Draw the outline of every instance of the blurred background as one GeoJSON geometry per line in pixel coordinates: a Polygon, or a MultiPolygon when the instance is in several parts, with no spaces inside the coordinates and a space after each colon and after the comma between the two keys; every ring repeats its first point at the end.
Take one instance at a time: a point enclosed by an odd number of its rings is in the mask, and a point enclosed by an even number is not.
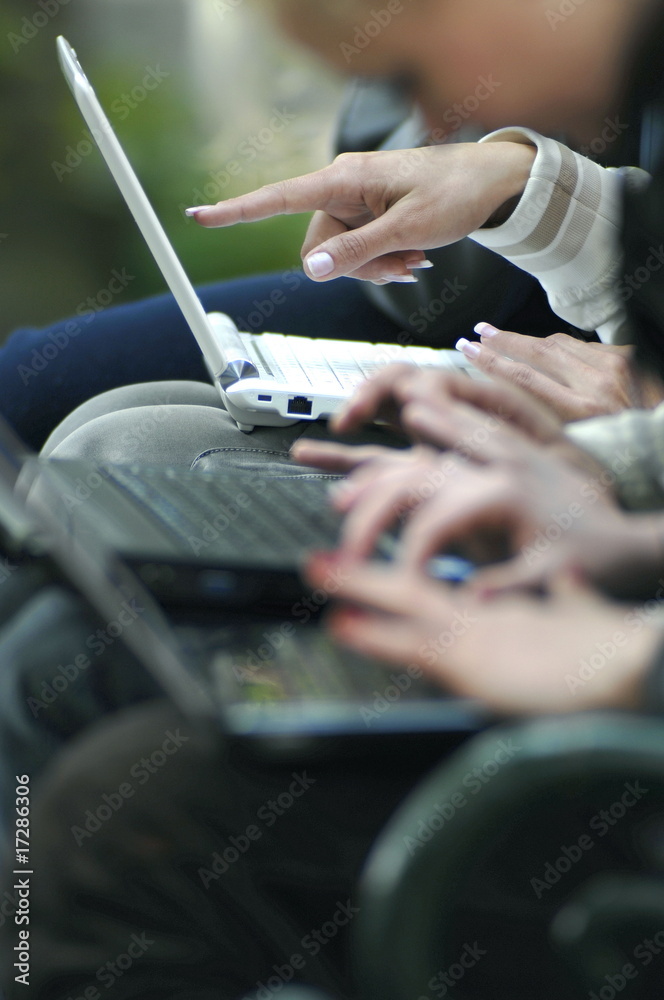
{"type": "Polygon", "coordinates": [[[185,207],[216,201],[323,165],[330,160],[335,118],[341,100],[342,82],[307,54],[279,37],[258,4],[239,0],[1,0],[0,27],[0,342],[15,326],[42,325],[76,312],[90,298],[105,305],[114,271],[133,277],[117,300],[123,302],[165,290],[163,282],[88,133],[59,70],[55,53],[55,37],[62,33],[71,41],[190,277],[197,284],[300,264],[299,249],[308,219],[297,216],[207,233],[183,216],[185,207]]]}

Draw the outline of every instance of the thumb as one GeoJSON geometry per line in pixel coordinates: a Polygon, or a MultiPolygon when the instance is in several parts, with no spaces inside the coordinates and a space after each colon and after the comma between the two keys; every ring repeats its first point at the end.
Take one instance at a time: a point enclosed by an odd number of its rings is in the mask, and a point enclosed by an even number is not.
{"type": "Polygon", "coordinates": [[[316,280],[328,280],[353,273],[362,267],[362,277],[379,279],[399,275],[411,277],[400,252],[411,258],[414,253],[406,246],[400,246],[395,240],[394,222],[389,220],[389,213],[356,229],[349,229],[341,224],[343,231],[313,248],[304,256],[304,267],[309,276],[316,280]]]}

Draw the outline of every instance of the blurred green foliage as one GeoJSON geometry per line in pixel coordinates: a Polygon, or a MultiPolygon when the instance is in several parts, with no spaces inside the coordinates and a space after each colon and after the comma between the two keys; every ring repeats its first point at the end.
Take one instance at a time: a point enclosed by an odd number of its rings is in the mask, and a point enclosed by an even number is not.
{"type": "MultiPolygon", "coordinates": [[[[299,265],[299,250],[308,220],[301,217],[288,217],[229,230],[204,231],[183,216],[182,207],[191,204],[196,189],[201,189],[216,163],[206,161],[205,144],[211,137],[198,134],[185,80],[174,70],[139,102],[131,98],[132,89],[141,98],[140,84],[148,66],[169,65],[168,53],[146,44],[144,62],[115,45],[111,62],[108,49],[95,59],[77,40],[86,36],[77,19],[76,0],[64,7],[29,39],[31,19],[40,8],[23,0],[2,0],[0,22],[0,339],[18,325],[40,325],[74,312],[78,304],[107,285],[112,269],[125,267],[135,278],[122,301],[164,291],[163,281],[96,148],[92,148],[82,119],[56,64],[55,37],[61,33],[76,39],[81,57],[102,102],[191,279],[198,283],[299,265]]],[[[251,176],[239,176],[236,191],[251,189],[251,176]]],[[[228,187],[223,196],[237,192],[228,187]]]]}

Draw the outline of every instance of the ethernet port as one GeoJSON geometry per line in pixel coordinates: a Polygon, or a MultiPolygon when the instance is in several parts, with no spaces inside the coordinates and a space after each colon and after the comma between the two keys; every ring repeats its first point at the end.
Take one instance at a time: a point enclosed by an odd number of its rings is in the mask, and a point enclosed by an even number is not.
{"type": "Polygon", "coordinates": [[[297,396],[289,400],[288,405],[288,413],[295,415],[310,416],[312,412],[312,401],[303,396],[297,396]]]}

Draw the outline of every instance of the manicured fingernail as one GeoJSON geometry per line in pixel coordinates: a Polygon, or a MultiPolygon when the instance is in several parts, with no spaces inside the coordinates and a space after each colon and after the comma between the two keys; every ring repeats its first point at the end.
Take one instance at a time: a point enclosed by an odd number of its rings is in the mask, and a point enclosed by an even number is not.
{"type": "Polygon", "coordinates": [[[464,354],[466,357],[473,358],[477,357],[480,353],[480,349],[479,345],[469,342],[466,338],[462,338],[457,341],[455,346],[457,350],[464,354]]]}
{"type": "Polygon", "coordinates": [[[411,263],[406,263],[406,267],[409,269],[423,269],[430,268],[434,267],[434,263],[427,259],[424,260],[411,263]]]}
{"type": "Polygon", "coordinates": [[[191,217],[202,211],[204,211],[215,207],[211,205],[206,205],[204,206],[200,206],[188,208],[184,211],[186,216],[191,217]]]}
{"type": "Polygon", "coordinates": [[[497,328],[485,322],[481,322],[476,325],[474,329],[475,333],[482,337],[490,338],[496,335],[500,332],[497,328]]]}
{"type": "Polygon", "coordinates": [[[311,255],[307,260],[307,266],[311,274],[315,277],[321,277],[330,274],[334,269],[334,261],[330,254],[323,252],[311,255]]]}
{"type": "Polygon", "coordinates": [[[414,275],[390,274],[392,275],[385,275],[384,277],[387,282],[402,283],[418,283],[418,277],[414,275]]]}

